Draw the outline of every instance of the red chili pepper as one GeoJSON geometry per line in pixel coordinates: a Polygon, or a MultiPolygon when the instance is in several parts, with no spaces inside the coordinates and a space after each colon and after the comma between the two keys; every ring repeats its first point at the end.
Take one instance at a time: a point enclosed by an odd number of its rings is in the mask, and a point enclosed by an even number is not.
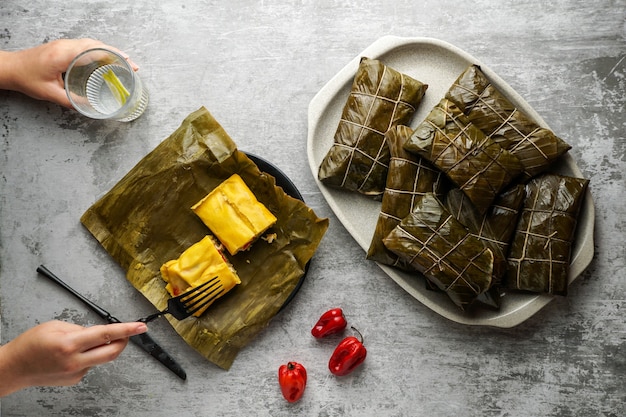
{"type": "Polygon", "coordinates": [[[341,376],[349,374],[351,372],[365,360],[367,351],[363,344],[363,339],[361,333],[353,327],[351,328],[358,333],[359,337],[350,336],[343,339],[336,348],[329,361],[329,369],[334,375],[341,376]]]}
{"type": "Polygon", "coordinates": [[[347,322],[341,308],[333,308],[333,309],[326,311],[319,319],[311,331],[312,335],[317,338],[320,338],[343,331],[347,325],[347,322]]]}
{"type": "Polygon", "coordinates": [[[284,364],[279,367],[278,376],[279,383],[283,396],[289,403],[298,401],[302,396],[305,389],[307,378],[306,370],[303,365],[296,362],[288,362],[286,365],[284,364]]]}

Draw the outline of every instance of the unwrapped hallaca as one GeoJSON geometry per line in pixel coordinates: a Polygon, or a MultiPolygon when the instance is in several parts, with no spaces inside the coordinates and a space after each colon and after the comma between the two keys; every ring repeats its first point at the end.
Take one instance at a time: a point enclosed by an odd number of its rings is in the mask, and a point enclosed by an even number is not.
{"type": "Polygon", "coordinates": [[[427,89],[427,85],[393,69],[374,59],[362,58],[352,84],[351,90],[343,109],[339,123],[334,136],[334,142],[319,167],[318,176],[319,180],[329,186],[349,190],[380,198],[384,190],[390,157],[384,136],[389,129],[401,124],[408,124],[427,89]]]}
{"type": "Polygon", "coordinates": [[[201,316],[207,308],[219,298],[223,296],[241,282],[234,268],[225,258],[221,252],[219,243],[212,236],[208,235],[188,248],[176,259],[171,260],[163,264],[160,269],[163,279],[167,282],[166,289],[173,297],[178,296],[217,277],[217,282],[208,287],[207,294],[213,298],[212,302],[207,304],[193,314],[197,317],[201,316]]]}
{"type": "Polygon", "coordinates": [[[462,309],[466,309],[475,302],[478,297],[490,289],[493,283],[494,256],[492,251],[482,242],[474,236],[448,212],[434,194],[430,193],[421,197],[413,212],[403,219],[399,225],[383,240],[387,248],[402,257],[440,289],[444,291],[453,302],[462,309]]]}
{"type": "Polygon", "coordinates": [[[237,174],[233,174],[208,194],[191,208],[201,219],[232,255],[249,248],[257,238],[277,221],[276,217],[258,200],[242,178],[237,174]]]}
{"type": "Polygon", "coordinates": [[[458,78],[449,89],[445,97],[457,105],[474,125],[500,145],[518,157],[524,167],[523,177],[527,180],[545,170],[556,160],[572,147],[550,130],[542,127],[532,120],[499,91],[487,78],[478,65],[470,65],[458,78]]]}
{"type": "Polygon", "coordinates": [[[170,295],[166,290],[159,270],[163,263],[176,258],[187,248],[206,236],[207,228],[189,208],[234,173],[241,176],[255,195],[278,218],[274,228],[275,238],[272,243],[259,240],[248,250],[229,258],[241,281],[237,288],[211,307],[211,313],[197,319],[178,321],[166,316],[170,323],[186,342],[207,359],[225,369],[229,369],[240,350],[255,338],[293,295],[301,282],[308,262],[314,254],[328,226],[328,219],[319,218],[304,202],[286,194],[271,175],[261,171],[245,153],[241,152],[225,130],[205,108],[201,108],[188,116],[177,129],[139,162],[107,193],[84,213],[80,220],[126,272],[128,281],[160,310],[166,307],[170,295]]]}
{"type": "Polygon", "coordinates": [[[526,196],[524,206],[515,233],[509,254],[506,281],[507,288],[532,292],[562,295],[567,295],[568,277],[572,245],[575,234],[579,213],[589,180],[553,174],[543,174],[530,181],[526,186],[526,196]]]}
{"type": "Polygon", "coordinates": [[[406,150],[424,157],[444,172],[468,197],[481,213],[485,212],[499,193],[521,173],[523,168],[518,158],[484,135],[482,131],[474,126],[453,102],[443,99],[431,111],[426,118],[416,129],[404,146],[406,150]]]}

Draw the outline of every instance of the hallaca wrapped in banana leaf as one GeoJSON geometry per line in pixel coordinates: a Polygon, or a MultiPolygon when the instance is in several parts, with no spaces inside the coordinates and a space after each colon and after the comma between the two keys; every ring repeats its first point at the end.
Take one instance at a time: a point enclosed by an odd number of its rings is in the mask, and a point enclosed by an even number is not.
{"type": "Polygon", "coordinates": [[[494,253],[494,267],[492,288],[477,298],[476,303],[494,309],[498,309],[500,304],[500,295],[501,291],[500,284],[506,272],[507,266],[507,256],[511,238],[515,230],[525,195],[525,187],[519,183],[499,195],[491,206],[486,214],[482,215],[460,189],[452,189],[446,194],[445,205],[449,212],[462,224],[468,229],[470,233],[483,242],[494,253]]]}
{"type": "Polygon", "coordinates": [[[408,124],[420,103],[427,88],[425,84],[393,69],[374,59],[362,58],[353,82],[349,96],[343,109],[340,121],[334,136],[334,143],[321,163],[318,174],[319,180],[329,186],[349,190],[380,198],[384,191],[390,156],[384,137],[386,132],[397,125],[408,124]]]}
{"type": "Polygon", "coordinates": [[[387,248],[410,263],[417,271],[421,272],[440,289],[444,291],[455,304],[464,310],[470,307],[478,297],[490,289],[493,283],[494,257],[493,252],[480,240],[474,236],[452,216],[435,196],[431,193],[420,198],[413,212],[403,219],[399,225],[383,240],[387,248]]]}
{"type": "Polygon", "coordinates": [[[568,276],[572,245],[575,234],[579,212],[590,180],[551,174],[543,174],[530,181],[526,186],[526,196],[523,209],[515,232],[508,259],[508,268],[505,283],[507,288],[532,292],[562,295],[567,295],[568,276]]]}
{"type": "Polygon", "coordinates": [[[523,177],[525,181],[543,171],[572,147],[554,134],[551,130],[541,127],[518,108],[491,83],[477,65],[471,65],[460,75],[447,92],[445,97],[456,104],[467,116],[474,125],[503,147],[518,157],[524,167],[523,177]]]}
{"type": "Polygon", "coordinates": [[[479,212],[463,192],[459,189],[450,190],[446,195],[445,206],[457,220],[467,227],[476,237],[482,240],[494,250],[498,250],[505,258],[508,254],[511,239],[516,229],[518,218],[525,198],[525,187],[521,183],[511,187],[496,197],[495,201],[484,215],[479,212]]]}
{"type": "Polygon", "coordinates": [[[382,200],[381,208],[375,230],[367,255],[367,259],[409,271],[415,269],[403,259],[387,249],[383,243],[383,239],[400,223],[402,219],[412,212],[415,204],[425,193],[434,193],[437,197],[442,197],[446,182],[444,174],[418,155],[409,153],[402,148],[414,130],[407,126],[401,125],[387,131],[386,138],[391,156],[385,190],[382,200]]]}
{"type": "Polygon", "coordinates": [[[517,157],[505,150],[474,126],[454,103],[443,98],[431,111],[424,121],[419,125],[404,146],[406,150],[424,157],[441,170],[464,192],[481,213],[485,213],[498,194],[522,172],[523,166],[517,157]]]}
{"type": "Polygon", "coordinates": [[[159,270],[166,261],[178,258],[183,252],[208,234],[209,230],[190,208],[233,174],[239,175],[261,203],[277,217],[277,223],[267,231],[276,235],[272,240],[259,239],[248,250],[228,258],[242,282],[210,307],[210,314],[178,321],[167,316],[170,323],[186,342],[213,363],[228,370],[241,348],[247,345],[269,322],[292,296],[304,274],[305,267],[315,252],[328,226],[328,219],[321,219],[301,201],[287,195],[276,183],[274,177],[261,171],[246,154],[238,150],[233,140],[204,107],[188,116],[177,130],[147,155],[105,195],[85,212],[80,220],[125,271],[128,281],[161,311],[170,297],[159,270]]]}

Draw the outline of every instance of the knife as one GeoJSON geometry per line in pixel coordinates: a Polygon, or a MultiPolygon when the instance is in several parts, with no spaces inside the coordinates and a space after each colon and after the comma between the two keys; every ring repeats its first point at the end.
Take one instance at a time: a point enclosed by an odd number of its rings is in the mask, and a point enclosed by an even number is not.
{"type": "MultiPolygon", "coordinates": [[[[154,340],[147,332],[139,335],[130,336],[129,340],[158,360],[179,377],[186,381],[186,373],[178,363],[165,351],[154,340]]],[[[44,266],[40,265],[37,269],[37,272],[48,278],[64,288],[80,300],[98,315],[109,323],[120,323],[120,321],[105,310],[89,300],[76,291],[60,279],[44,266]]]]}

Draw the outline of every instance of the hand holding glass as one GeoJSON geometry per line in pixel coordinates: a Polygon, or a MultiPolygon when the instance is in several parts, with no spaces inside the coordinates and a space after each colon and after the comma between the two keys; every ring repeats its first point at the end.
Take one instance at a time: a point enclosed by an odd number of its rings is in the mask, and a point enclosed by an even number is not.
{"type": "Polygon", "coordinates": [[[102,48],[95,48],[86,51],[78,55],[69,66],[65,75],[65,87],[69,100],[77,111],[86,116],[96,119],[108,119],[120,121],[132,121],[143,113],[149,101],[148,91],[144,88],[139,77],[125,58],[113,51],[102,48]]]}

